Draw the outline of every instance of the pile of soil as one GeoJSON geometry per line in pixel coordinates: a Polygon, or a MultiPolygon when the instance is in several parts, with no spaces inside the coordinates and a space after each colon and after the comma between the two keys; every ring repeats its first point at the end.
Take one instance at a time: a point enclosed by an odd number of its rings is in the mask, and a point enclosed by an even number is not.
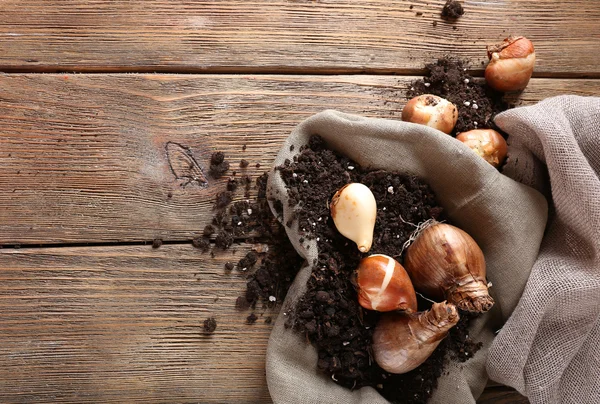
{"type": "MultiPolygon", "coordinates": [[[[358,303],[352,273],[363,256],[350,241],[339,234],[330,218],[327,203],[338,189],[350,182],[360,182],[372,189],[377,201],[378,209],[373,246],[370,252],[387,254],[401,261],[402,246],[418,224],[430,218],[445,220],[443,209],[437,205],[431,189],[416,177],[402,174],[364,168],[347,158],[328,149],[322,138],[315,135],[294,159],[277,168],[287,187],[290,208],[295,208],[296,216],[285,226],[290,226],[297,219],[304,238],[316,240],[320,252],[306,292],[290,313],[286,325],[305,335],[319,352],[318,368],[338,383],[351,389],[372,386],[393,403],[425,403],[434,390],[448,360],[467,361],[480,347],[468,338],[467,328],[471,317],[463,312],[459,323],[425,363],[413,371],[402,375],[393,375],[381,369],[373,360],[371,346],[372,334],[380,313],[363,309],[358,303]]],[[[259,318],[255,311],[264,312],[282,302],[303,262],[289,241],[284,228],[273,215],[268,204],[266,192],[267,173],[256,178],[257,199],[232,202],[241,182],[247,196],[254,181],[247,175],[237,181],[234,174],[227,183],[227,189],[216,196],[214,220],[192,244],[206,252],[211,247],[210,239],[216,235],[214,248],[223,250],[231,247],[235,239],[242,238],[269,247],[250,251],[236,263],[227,262],[226,271],[236,270],[247,276],[247,288],[235,303],[239,310],[252,309],[245,322],[252,326],[259,318]]],[[[203,326],[206,334],[214,333],[215,319],[208,319],[203,326]]],[[[281,220],[284,205],[279,201],[272,201],[281,220]]],[[[429,309],[431,303],[419,298],[419,310],[429,309]]],[[[229,164],[218,156],[221,167],[229,164]]],[[[264,323],[271,323],[271,316],[265,316],[264,323]]]]}
{"type": "MultiPolygon", "coordinates": [[[[290,208],[295,209],[303,237],[317,240],[319,254],[304,295],[290,313],[286,325],[305,335],[319,352],[318,368],[338,383],[352,389],[368,386],[374,387],[387,399],[395,403],[424,403],[431,395],[449,357],[459,360],[469,359],[480,346],[469,339],[467,332],[470,316],[462,312],[460,322],[427,361],[414,371],[401,375],[393,375],[381,369],[373,360],[370,346],[374,327],[379,317],[379,313],[363,309],[358,303],[352,275],[360,259],[367,255],[360,253],[353,243],[339,234],[330,218],[327,203],[338,189],[350,182],[359,182],[369,186],[377,199],[378,210],[373,246],[369,254],[383,253],[401,259],[403,245],[418,224],[428,219],[445,220],[444,212],[437,204],[430,188],[416,177],[403,174],[365,168],[328,149],[323,139],[315,135],[294,159],[277,168],[288,190],[290,208]]],[[[429,308],[431,304],[422,298],[419,303],[420,311],[429,308]]]]}
{"type": "Polygon", "coordinates": [[[444,58],[432,64],[426,66],[427,72],[426,77],[413,82],[407,94],[409,98],[424,94],[433,94],[444,98],[456,105],[459,115],[457,123],[452,134],[455,135],[462,132],[474,129],[489,128],[497,129],[491,120],[498,113],[508,109],[509,105],[502,99],[504,94],[488,87],[482,79],[476,79],[467,73],[467,67],[462,61],[444,58]]]}

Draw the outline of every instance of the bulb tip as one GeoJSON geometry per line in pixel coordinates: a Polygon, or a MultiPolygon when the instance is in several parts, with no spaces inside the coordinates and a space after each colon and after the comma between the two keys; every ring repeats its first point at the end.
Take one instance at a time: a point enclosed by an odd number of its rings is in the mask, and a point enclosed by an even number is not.
{"type": "Polygon", "coordinates": [[[369,249],[365,246],[359,246],[358,248],[360,252],[365,253],[369,251],[369,249]]]}

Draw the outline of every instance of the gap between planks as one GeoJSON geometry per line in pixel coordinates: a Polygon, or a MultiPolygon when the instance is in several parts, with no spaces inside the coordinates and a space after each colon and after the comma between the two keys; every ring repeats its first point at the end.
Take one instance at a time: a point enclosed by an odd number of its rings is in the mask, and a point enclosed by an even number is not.
{"type": "MultiPolygon", "coordinates": [[[[210,67],[206,68],[186,66],[157,67],[131,66],[110,67],[102,66],[66,66],[56,65],[26,66],[12,66],[0,65],[0,74],[92,74],[96,75],[125,74],[154,74],[177,75],[266,75],[275,76],[279,75],[318,76],[352,75],[359,76],[363,75],[380,76],[402,76],[419,78],[426,74],[426,68],[411,69],[332,67],[320,68],[307,68],[290,66],[272,67],[210,67]]],[[[534,72],[532,78],[563,79],[600,79],[600,71],[568,72],[534,72]]],[[[467,72],[474,77],[483,77],[485,69],[468,69],[467,72]]]]}

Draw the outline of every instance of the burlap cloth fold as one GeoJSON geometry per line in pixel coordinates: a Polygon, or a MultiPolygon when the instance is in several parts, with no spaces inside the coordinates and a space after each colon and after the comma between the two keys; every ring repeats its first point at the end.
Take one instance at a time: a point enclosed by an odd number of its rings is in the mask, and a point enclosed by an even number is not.
{"type": "MultiPolygon", "coordinates": [[[[484,346],[472,359],[463,364],[451,363],[431,399],[432,403],[474,403],[484,388],[488,377],[516,388],[534,403],[600,403],[600,180],[600,99],[567,96],[549,99],[534,106],[507,111],[496,118],[496,123],[510,135],[509,161],[502,175],[460,142],[436,130],[404,122],[360,117],[333,111],[322,112],[303,121],[287,139],[275,161],[275,167],[293,156],[312,134],[320,134],[331,147],[365,166],[415,174],[430,184],[454,224],[466,230],[478,243],[486,256],[488,279],[494,283],[491,292],[496,301],[493,309],[472,323],[470,334],[474,340],[483,342],[484,346]],[[547,204],[542,192],[551,198],[551,216],[546,230],[547,204]]],[[[368,387],[353,391],[340,387],[317,370],[317,351],[298,335],[284,327],[287,313],[302,294],[318,250],[315,241],[300,243],[296,223],[286,231],[296,249],[306,260],[288,294],[269,341],[266,366],[268,387],[273,401],[278,404],[348,403],[372,404],[388,402],[373,389],[368,387]]],[[[269,177],[269,195],[283,200],[285,222],[293,211],[287,204],[285,187],[276,170],[269,177]]]]}

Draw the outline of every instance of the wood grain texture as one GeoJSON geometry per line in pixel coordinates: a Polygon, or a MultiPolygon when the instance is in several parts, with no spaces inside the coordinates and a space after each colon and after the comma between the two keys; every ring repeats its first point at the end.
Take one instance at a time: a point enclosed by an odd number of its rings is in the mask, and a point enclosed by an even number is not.
{"type": "MultiPolygon", "coordinates": [[[[255,177],[271,164],[283,140],[302,119],[328,108],[369,116],[398,119],[405,100],[404,94],[414,77],[353,76],[213,75],[44,75],[11,74],[0,77],[0,244],[40,244],[148,241],[157,238],[168,240],[190,240],[210,222],[215,195],[224,189],[226,178],[215,180],[207,174],[212,151],[224,150],[232,164],[232,170],[255,177]],[[198,174],[199,170],[207,177],[208,185],[185,176],[198,174]],[[243,157],[252,164],[245,171],[236,167],[243,157]],[[168,144],[178,145],[169,162],[168,144]],[[173,167],[183,173],[176,177],[173,167]]],[[[534,79],[522,96],[522,104],[528,104],[558,94],[594,95],[600,93],[600,80],[534,79]]]]}
{"type": "Polygon", "coordinates": [[[53,0],[4,0],[0,17],[0,69],[23,71],[234,72],[317,72],[340,73],[369,72],[409,74],[423,69],[424,64],[449,54],[471,62],[477,70],[486,59],[485,46],[498,41],[512,33],[528,36],[534,43],[537,51],[536,75],[587,76],[599,77],[600,70],[595,58],[600,50],[600,1],[572,0],[557,2],[553,0],[464,0],[466,14],[454,24],[441,20],[440,13],[445,0],[416,1],[402,0],[194,0],[179,1],[161,0],[53,0]]]}
{"type": "MultiPolygon", "coordinates": [[[[0,295],[0,402],[122,403],[145,402],[255,403],[268,401],[264,372],[265,349],[270,330],[262,316],[254,326],[244,323],[248,312],[238,312],[233,305],[246,284],[238,271],[227,273],[224,269],[224,262],[241,258],[242,250],[235,254],[228,252],[213,258],[188,245],[153,248],[149,247],[76,248],[1,250],[0,295]],[[217,329],[213,336],[203,336],[202,322],[210,316],[217,318],[217,329]]],[[[259,310],[258,315],[276,315],[277,311],[259,310]]]]}
{"type": "MultiPolygon", "coordinates": [[[[235,310],[235,301],[244,289],[245,281],[241,273],[224,271],[227,260],[236,261],[252,247],[246,244],[237,247],[237,252],[220,252],[213,258],[188,245],[164,245],[156,250],[146,246],[79,247],[0,249],[0,364],[0,403],[54,402],[67,403],[156,403],[160,402],[243,403],[270,403],[264,373],[266,346],[271,327],[263,321],[268,316],[277,317],[280,307],[255,310],[260,319],[253,325],[246,324],[247,313],[235,310]],[[202,322],[210,316],[217,318],[217,329],[213,336],[202,335],[202,322]]],[[[519,396],[505,388],[495,387],[484,395],[480,403],[514,403],[519,396]]]]}

